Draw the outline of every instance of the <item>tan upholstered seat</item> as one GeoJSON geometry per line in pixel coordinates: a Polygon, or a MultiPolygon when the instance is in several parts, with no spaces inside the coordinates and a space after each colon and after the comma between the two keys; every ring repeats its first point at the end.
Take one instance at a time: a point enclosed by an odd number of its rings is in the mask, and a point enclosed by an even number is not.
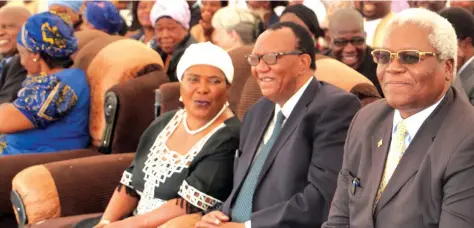
{"type": "Polygon", "coordinates": [[[80,49],[90,42],[98,38],[102,37],[109,36],[108,34],[99,30],[82,30],[74,33],[78,40],[78,45],[79,49],[80,49]]]}
{"type": "Polygon", "coordinates": [[[158,53],[138,41],[126,39],[122,39],[113,42],[101,49],[91,61],[86,71],[91,90],[90,130],[93,145],[98,147],[101,143],[105,127],[104,108],[104,96],[107,90],[116,84],[135,78],[138,72],[148,65],[153,64],[164,65],[158,53]]]}
{"type": "Polygon", "coordinates": [[[240,102],[240,98],[246,82],[247,78],[251,76],[251,67],[248,63],[245,57],[246,55],[251,53],[254,45],[249,45],[247,46],[243,46],[229,51],[229,54],[232,60],[234,68],[234,76],[232,85],[229,90],[228,96],[228,100],[230,105],[230,109],[236,111],[240,102]]]}
{"type": "Polygon", "coordinates": [[[374,84],[363,75],[346,65],[342,63],[337,60],[330,58],[321,58],[316,61],[316,68],[315,76],[318,80],[327,82],[332,84],[338,87],[343,89],[348,92],[356,85],[360,83],[366,83],[372,85],[374,84]]]}
{"type": "Polygon", "coordinates": [[[25,211],[15,212],[16,214],[23,213],[27,214],[28,224],[34,224],[49,219],[69,216],[86,213],[97,213],[102,212],[110,199],[114,186],[116,186],[124,169],[130,164],[133,159],[134,154],[131,153],[127,154],[122,154],[106,155],[75,159],[33,166],[25,169],[16,175],[12,182],[12,189],[18,192],[25,207],[25,211]],[[90,205],[95,205],[91,209],[90,205]]]}
{"type": "MultiPolygon", "coordinates": [[[[97,82],[95,86],[91,86],[91,90],[102,89],[103,92],[96,92],[95,96],[104,96],[108,88],[115,93],[122,108],[117,111],[119,117],[116,122],[122,126],[111,130],[116,140],[120,140],[120,144],[112,145],[111,149],[119,147],[120,152],[132,152],[136,147],[139,136],[153,119],[153,90],[166,81],[166,75],[160,71],[147,74],[143,69],[152,69],[155,64],[161,69],[163,65],[160,56],[140,43],[127,41],[111,47],[108,45],[124,38],[106,35],[84,45],[78,52],[75,61],[75,66],[82,68],[89,74],[88,68],[92,66],[114,67],[119,69],[101,70],[93,70],[96,79],[103,78],[106,83],[97,82]],[[123,121],[128,122],[139,117],[143,111],[149,109],[150,115],[145,113],[139,122],[131,128],[127,129],[123,121]],[[129,48],[134,49],[125,55],[115,48],[129,48]],[[129,101],[138,99],[146,99],[146,102],[134,103],[129,101]],[[107,52],[112,55],[110,65],[107,60],[107,52]],[[139,80],[130,80],[138,75],[142,75],[139,80]],[[141,110],[134,115],[134,109],[141,110]],[[121,53],[122,60],[116,56],[121,53]],[[132,106],[138,103],[142,106],[132,106]],[[119,130],[125,133],[118,132],[119,130]]],[[[0,214],[4,216],[0,220],[6,216],[10,219],[13,213],[9,198],[11,182],[14,176],[23,169],[33,165],[44,164],[48,162],[61,161],[75,158],[92,156],[100,154],[97,148],[101,141],[100,138],[93,148],[44,154],[15,155],[0,158],[0,166],[2,170],[0,178],[0,214]]],[[[25,189],[28,184],[35,184],[29,179],[35,179],[36,174],[41,175],[41,172],[31,172],[16,182],[25,189]]],[[[61,195],[61,188],[66,188],[71,186],[69,181],[78,182],[73,178],[62,178],[61,187],[57,186],[59,194],[61,195]]],[[[99,121],[104,120],[103,104],[100,113],[96,113],[99,121]]],[[[101,187],[108,190],[110,195],[111,186],[101,181],[101,187]]],[[[90,202],[97,206],[98,210],[104,210],[95,202],[90,202]]],[[[72,202],[67,199],[60,201],[61,206],[65,202],[72,202]]],[[[102,135],[103,129],[99,129],[96,135],[102,135]]],[[[36,187],[32,186],[28,191],[34,191],[36,187]]],[[[42,212],[55,216],[47,211],[42,212]]],[[[27,196],[35,197],[34,193],[27,196]]],[[[70,207],[73,209],[82,210],[75,207],[70,207]]],[[[28,202],[42,202],[34,200],[28,202]]],[[[62,216],[64,210],[60,210],[62,216]]],[[[91,117],[91,122],[95,121],[91,117]]]]}

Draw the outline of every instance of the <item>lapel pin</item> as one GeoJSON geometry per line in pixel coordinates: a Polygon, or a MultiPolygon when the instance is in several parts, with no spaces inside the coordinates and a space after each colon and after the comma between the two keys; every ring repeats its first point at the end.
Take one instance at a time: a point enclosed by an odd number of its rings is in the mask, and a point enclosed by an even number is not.
{"type": "Polygon", "coordinates": [[[378,142],[377,147],[381,147],[382,145],[382,140],[381,138],[378,142]]]}

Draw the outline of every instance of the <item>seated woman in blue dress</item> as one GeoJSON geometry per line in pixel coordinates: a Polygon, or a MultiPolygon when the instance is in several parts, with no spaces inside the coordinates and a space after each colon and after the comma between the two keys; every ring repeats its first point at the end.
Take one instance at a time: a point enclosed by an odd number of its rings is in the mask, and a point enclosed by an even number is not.
{"type": "Polygon", "coordinates": [[[69,68],[73,63],[70,57],[77,49],[77,40],[74,35],[72,27],[65,16],[61,17],[51,12],[44,12],[30,17],[22,28],[17,37],[17,45],[22,64],[28,72],[28,76],[23,83],[17,99],[12,103],[5,103],[0,106],[0,155],[52,152],[84,148],[89,144],[89,132],[88,128],[89,114],[89,86],[87,82],[85,72],[79,69],[69,68]]]}

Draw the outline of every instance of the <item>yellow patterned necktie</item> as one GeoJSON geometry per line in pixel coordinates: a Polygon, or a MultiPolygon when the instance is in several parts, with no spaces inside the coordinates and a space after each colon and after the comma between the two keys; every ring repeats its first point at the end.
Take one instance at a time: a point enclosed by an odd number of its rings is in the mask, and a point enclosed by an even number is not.
{"type": "Polygon", "coordinates": [[[395,144],[391,149],[387,157],[385,166],[381,182],[376,196],[375,203],[376,205],[380,198],[382,193],[387,185],[394,172],[404,153],[406,148],[405,145],[405,139],[407,132],[406,126],[403,121],[398,123],[397,128],[395,134],[395,140],[392,142],[395,144]]]}

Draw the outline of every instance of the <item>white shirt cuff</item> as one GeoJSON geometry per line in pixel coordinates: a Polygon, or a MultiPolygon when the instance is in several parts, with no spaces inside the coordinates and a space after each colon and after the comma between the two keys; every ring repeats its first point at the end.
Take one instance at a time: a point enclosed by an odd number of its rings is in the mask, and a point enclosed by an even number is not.
{"type": "Polygon", "coordinates": [[[245,228],[251,228],[251,221],[249,220],[250,221],[246,221],[245,224],[245,228]]]}

